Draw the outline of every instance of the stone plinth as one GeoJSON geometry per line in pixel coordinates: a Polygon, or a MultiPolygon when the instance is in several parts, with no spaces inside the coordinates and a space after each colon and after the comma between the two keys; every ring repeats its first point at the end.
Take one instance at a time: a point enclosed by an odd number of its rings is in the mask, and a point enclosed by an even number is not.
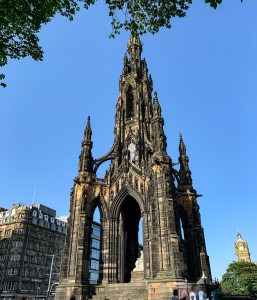
{"type": "Polygon", "coordinates": [[[129,281],[133,283],[138,282],[143,282],[144,280],[144,271],[132,271],[131,274],[131,281],[129,281]]]}

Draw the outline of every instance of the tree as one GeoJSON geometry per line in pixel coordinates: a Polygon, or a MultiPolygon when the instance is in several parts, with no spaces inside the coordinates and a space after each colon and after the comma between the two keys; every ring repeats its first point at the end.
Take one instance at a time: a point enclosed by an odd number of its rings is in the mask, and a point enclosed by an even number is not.
{"type": "MultiPolygon", "coordinates": [[[[43,24],[50,22],[53,17],[58,13],[69,18],[71,20],[80,9],[83,3],[85,9],[88,9],[90,5],[94,5],[97,0],[0,0],[0,67],[4,66],[8,63],[8,59],[19,59],[30,55],[35,60],[43,60],[43,51],[39,44],[38,34],[43,24]]],[[[111,18],[112,32],[110,36],[113,37],[120,32],[121,28],[130,31],[135,36],[149,32],[153,34],[158,32],[161,27],[171,28],[171,19],[175,17],[185,17],[188,10],[193,0],[161,0],[157,1],[149,0],[104,0],[109,9],[109,15],[111,18]]],[[[215,9],[223,0],[203,0],[215,9]]],[[[0,85],[4,87],[7,85],[2,82],[4,75],[0,74],[0,85]]]]}
{"type": "Polygon", "coordinates": [[[231,292],[232,295],[242,295],[251,296],[255,300],[257,297],[257,265],[253,263],[249,262],[232,262],[228,267],[225,274],[222,277],[221,285],[223,291],[231,292]]]}

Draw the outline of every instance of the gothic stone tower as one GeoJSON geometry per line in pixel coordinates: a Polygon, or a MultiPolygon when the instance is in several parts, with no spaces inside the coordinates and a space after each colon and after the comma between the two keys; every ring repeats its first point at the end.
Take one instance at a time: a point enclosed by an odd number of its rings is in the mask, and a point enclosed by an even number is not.
{"type": "MultiPolygon", "coordinates": [[[[77,299],[86,299],[89,289],[89,271],[91,228],[95,207],[99,208],[101,216],[101,275],[98,283],[103,286],[118,283],[129,283],[131,279],[131,272],[134,268],[138,255],[138,232],[139,222],[142,217],[143,231],[143,276],[142,280],[148,284],[149,289],[154,282],[169,284],[174,287],[186,278],[188,282],[196,282],[201,276],[203,271],[211,281],[210,266],[205,244],[204,232],[202,227],[197,199],[198,195],[192,184],[191,174],[188,164],[189,160],[186,152],[186,148],[181,135],[179,147],[179,170],[175,170],[173,163],[166,150],[166,138],[163,127],[164,123],[161,112],[161,108],[156,91],[152,100],[153,83],[147,67],[146,59],[141,59],[142,45],[139,39],[131,37],[128,43],[128,55],[124,56],[123,69],[119,83],[119,96],[117,102],[116,109],[113,146],[107,154],[98,159],[92,157],[92,133],[89,117],[86,127],[82,144],[82,150],[79,160],[79,172],[74,181],[74,186],[71,193],[70,212],[66,242],[61,266],[60,284],[56,294],[56,299],[69,299],[69,295],[75,295],[77,299]],[[111,162],[104,179],[99,180],[96,176],[97,168],[107,160],[111,162]]],[[[159,295],[157,299],[166,299],[159,295]]],[[[148,299],[152,299],[150,291],[148,299]]]]}

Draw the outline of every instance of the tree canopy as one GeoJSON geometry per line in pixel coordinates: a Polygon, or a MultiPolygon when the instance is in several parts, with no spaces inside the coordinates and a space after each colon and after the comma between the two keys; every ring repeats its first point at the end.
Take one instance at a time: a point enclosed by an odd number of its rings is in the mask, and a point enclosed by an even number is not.
{"type": "MultiPolygon", "coordinates": [[[[77,11],[84,7],[86,9],[95,4],[96,0],[0,0],[0,67],[4,66],[8,63],[8,59],[18,59],[29,56],[36,60],[43,60],[43,51],[39,44],[38,34],[43,24],[50,22],[53,17],[57,14],[67,17],[72,21],[77,11]]],[[[104,0],[109,9],[109,15],[111,18],[112,31],[110,35],[112,37],[119,33],[122,28],[131,32],[134,36],[143,34],[147,32],[154,34],[158,32],[161,27],[171,28],[171,19],[175,17],[185,17],[186,13],[193,1],[194,0],[172,0],[168,1],[164,0],[155,1],[149,0],[104,0]]],[[[203,0],[208,4],[215,9],[223,0],[203,0]]],[[[7,86],[1,81],[5,76],[0,73],[0,86],[7,86]]]]}
{"type": "Polygon", "coordinates": [[[252,297],[253,299],[257,299],[257,265],[253,263],[249,262],[232,262],[228,267],[225,274],[222,277],[221,285],[224,292],[229,292],[233,295],[243,295],[252,297]]]}

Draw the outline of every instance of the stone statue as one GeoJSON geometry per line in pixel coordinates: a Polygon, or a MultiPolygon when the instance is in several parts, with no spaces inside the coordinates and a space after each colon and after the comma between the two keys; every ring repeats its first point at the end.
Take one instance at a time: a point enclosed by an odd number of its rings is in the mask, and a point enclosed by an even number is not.
{"type": "Polygon", "coordinates": [[[143,253],[142,249],[140,252],[140,257],[138,257],[136,262],[135,265],[135,269],[134,267],[133,271],[143,271],[144,269],[143,253]]]}
{"type": "Polygon", "coordinates": [[[134,162],[135,160],[136,146],[131,142],[128,148],[130,155],[130,161],[134,162]]]}

